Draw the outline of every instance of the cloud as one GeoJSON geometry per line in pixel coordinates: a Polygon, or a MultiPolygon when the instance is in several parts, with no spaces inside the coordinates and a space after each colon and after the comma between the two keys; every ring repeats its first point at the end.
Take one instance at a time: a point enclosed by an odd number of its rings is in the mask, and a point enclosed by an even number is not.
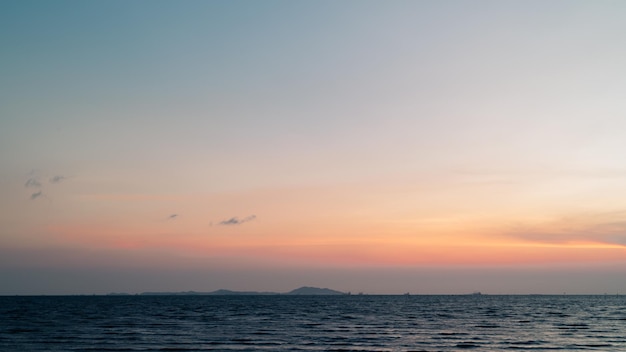
{"type": "Polygon", "coordinates": [[[256,219],[256,215],[251,215],[241,219],[237,217],[233,217],[229,219],[225,220],[222,221],[217,224],[221,225],[240,225],[246,222],[252,221],[252,220],[256,219]]]}
{"type": "Polygon", "coordinates": [[[168,219],[174,219],[178,217],[178,214],[172,214],[168,216],[168,219]]]}
{"type": "MultiPolygon", "coordinates": [[[[28,174],[25,184],[24,182],[24,187],[29,188],[33,188],[37,191],[30,194],[30,199],[33,200],[43,197],[48,199],[48,193],[44,194],[42,190],[47,190],[45,185],[43,185],[41,180],[46,178],[45,174],[38,170],[33,170],[28,174]]],[[[62,182],[69,177],[62,175],[55,175],[47,179],[48,183],[52,184],[56,184],[62,182]]]]}
{"type": "Polygon", "coordinates": [[[37,188],[41,187],[41,184],[36,177],[30,177],[27,181],[26,180],[25,187],[30,188],[37,188]]]}
{"type": "Polygon", "coordinates": [[[50,183],[59,183],[67,179],[67,177],[62,175],[56,175],[52,177],[49,180],[50,183]]]}
{"type": "Polygon", "coordinates": [[[551,222],[530,227],[518,228],[508,233],[509,236],[529,241],[542,243],[555,244],[559,244],[575,242],[596,242],[621,245],[626,245],[626,213],[622,212],[615,212],[613,213],[591,214],[584,214],[565,217],[551,222]]]}
{"type": "Polygon", "coordinates": [[[244,222],[251,221],[257,218],[256,217],[255,215],[251,215],[247,217],[242,220],[244,222]]]}

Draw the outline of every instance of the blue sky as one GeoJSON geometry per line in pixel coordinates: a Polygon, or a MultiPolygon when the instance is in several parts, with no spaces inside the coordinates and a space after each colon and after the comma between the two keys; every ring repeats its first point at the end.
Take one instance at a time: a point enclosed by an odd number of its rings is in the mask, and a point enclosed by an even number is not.
{"type": "MultiPolygon", "coordinates": [[[[602,282],[580,281],[574,290],[585,292],[626,290],[615,286],[615,276],[625,264],[626,195],[622,187],[626,172],[622,151],[626,149],[624,41],[626,4],[617,1],[102,1],[3,1],[0,5],[0,165],[0,250],[6,254],[0,275],[13,284],[2,293],[88,292],[105,290],[88,284],[38,286],[38,277],[54,265],[58,278],[82,265],[112,291],[239,288],[272,290],[314,284],[300,281],[285,268],[295,268],[320,285],[351,282],[337,289],[355,292],[374,289],[369,283],[398,269],[398,279],[385,285],[388,291],[457,292],[480,290],[461,279],[463,271],[511,273],[509,285],[489,274],[483,282],[495,292],[528,292],[510,283],[520,282],[536,288],[530,273],[540,266],[556,276],[571,277],[583,267],[593,268],[602,282]],[[160,287],[134,280],[133,288],[103,272],[118,264],[132,275],[148,276],[172,270],[190,280],[183,285],[172,278],[160,287]],[[405,278],[407,271],[425,275],[429,267],[442,279],[423,289],[405,278]],[[200,266],[215,273],[211,283],[192,288],[200,266]],[[261,269],[269,275],[264,287],[244,287],[261,269]],[[372,275],[345,282],[351,271],[372,275]],[[320,266],[343,274],[315,273],[320,266]],[[252,219],[225,226],[229,219],[252,219]]],[[[569,281],[547,280],[546,292],[572,291],[569,281]]]]}

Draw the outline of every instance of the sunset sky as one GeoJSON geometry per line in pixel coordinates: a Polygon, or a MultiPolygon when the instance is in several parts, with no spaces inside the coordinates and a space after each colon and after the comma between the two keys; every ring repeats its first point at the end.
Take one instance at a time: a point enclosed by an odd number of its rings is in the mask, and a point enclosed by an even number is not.
{"type": "Polygon", "coordinates": [[[233,289],[283,292],[305,285],[368,293],[626,293],[626,1],[10,1],[0,1],[0,294],[66,294],[233,289]]]}

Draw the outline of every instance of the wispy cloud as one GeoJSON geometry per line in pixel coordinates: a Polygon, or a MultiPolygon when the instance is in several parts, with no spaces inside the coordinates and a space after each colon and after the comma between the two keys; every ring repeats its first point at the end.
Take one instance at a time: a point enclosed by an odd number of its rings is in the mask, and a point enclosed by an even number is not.
{"type": "Polygon", "coordinates": [[[37,188],[41,187],[41,183],[39,181],[36,177],[29,177],[25,183],[25,187],[30,188],[37,188]]]}
{"type": "Polygon", "coordinates": [[[34,169],[30,171],[24,184],[24,188],[33,188],[37,191],[30,194],[30,199],[33,200],[37,199],[41,197],[48,198],[49,193],[48,192],[47,186],[44,185],[45,181],[41,181],[47,179],[48,182],[45,184],[57,184],[66,180],[69,177],[62,175],[58,174],[48,178],[43,172],[39,170],[34,169]],[[42,193],[46,189],[46,194],[42,193]]]}
{"type": "Polygon", "coordinates": [[[256,219],[256,215],[251,215],[241,219],[237,217],[233,217],[229,219],[221,221],[217,224],[222,225],[240,225],[242,224],[256,219]]]}
{"type": "Polygon", "coordinates": [[[172,214],[168,216],[168,219],[172,220],[177,218],[178,216],[178,214],[172,214]]]}
{"type": "Polygon", "coordinates": [[[518,228],[508,233],[509,236],[529,241],[553,244],[576,242],[597,242],[621,245],[626,245],[626,212],[612,212],[614,213],[592,214],[585,214],[565,217],[555,221],[530,227],[518,228]]]}
{"type": "Polygon", "coordinates": [[[49,180],[50,183],[59,183],[67,179],[67,177],[62,175],[56,175],[52,177],[49,180]]]}

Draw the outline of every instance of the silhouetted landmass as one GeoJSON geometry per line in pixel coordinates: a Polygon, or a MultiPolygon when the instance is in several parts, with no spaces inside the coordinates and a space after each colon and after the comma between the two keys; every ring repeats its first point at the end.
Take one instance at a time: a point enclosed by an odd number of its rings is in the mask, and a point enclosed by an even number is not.
{"type": "Polygon", "coordinates": [[[245,291],[236,291],[221,289],[220,290],[209,292],[183,291],[185,292],[144,292],[139,295],[183,295],[187,296],[192,295],[278,295],[281,293],[269,292],[245,291]]]}
{"type": "Polygon", "coordinates": [[[211,295],[275,295],[279,293],[271,292],[267,292],[247,291],[233,291],[231,290],[221,289],[216,291],[210,292],[211,295]]]}
{"type": "MultiPolygon", "coordinates": [[[[183,295],[187,296],[192,295],[342,295],[346,293],[326,288],[308,287],[304,286],[286,293],[269,292],[247,291],[236,291],[221,289],[209,292],[186,291],[178,292],[144,292],[139,295],[152,296],[175,295],[183,295]]],[[[119,295],[121,294],[113,293],[109,295],[119,295]]]]}
{"type": "Polygon", "coordinates": [[[291,291],[286,294],[293,295],[342,295],[346,293],[326,288],[307,287],[305,286],[291,291]]]}

